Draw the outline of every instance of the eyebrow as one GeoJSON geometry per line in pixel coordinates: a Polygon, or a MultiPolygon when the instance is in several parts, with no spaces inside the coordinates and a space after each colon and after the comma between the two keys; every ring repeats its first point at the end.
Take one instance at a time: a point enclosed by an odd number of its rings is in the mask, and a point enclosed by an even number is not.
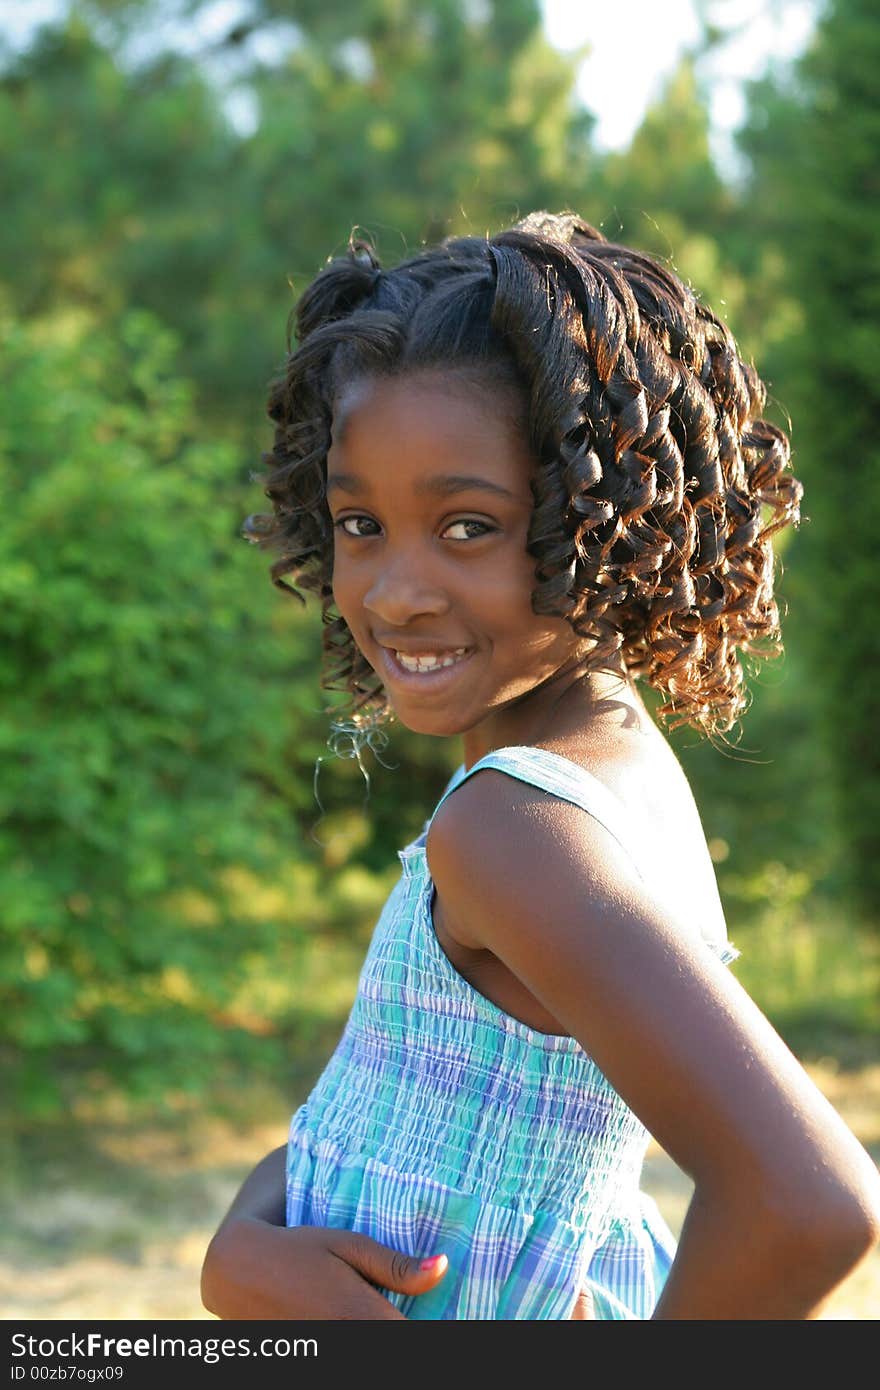
{"type": "MultiPolygon", "coordinates": [[[[443,474],[420,479],[415,486],[416,494],[425,495],[448,496],[459,492],[480,490],[490,492],[516,501],[514,493],[501,485],[480,477],[471,475],[453,475],[443,474]]],[[[326,491],[336,488],[351,494],[357,494],[366,490],[361,480],[356,475],[348,473],[337,473],[327,478],[326,491]]]]}

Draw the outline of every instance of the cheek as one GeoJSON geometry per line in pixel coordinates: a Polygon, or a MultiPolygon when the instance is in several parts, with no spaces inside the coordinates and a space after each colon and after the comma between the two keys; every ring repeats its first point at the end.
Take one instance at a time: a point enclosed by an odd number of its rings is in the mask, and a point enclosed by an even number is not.
{"type": "Polygon", "coordinates": [[[562,616],[533,612],[532,596],[538,586],[535,570],[535,560],[526,554],[520,565],[510,576],[502,594],[499,590],[495,603],[495,610],[500,620],[496,625],[498,631],[518,638],[523,654],[541,661],[564,660],[577,640],[569,622],[562,616]]]}
{"type": "Polygon", "coordinates": [[[522,556],[518,555],[515,562],[494,575],[490,572],[484,575],[478,589],[480,608],[490,621],[494,617],[495,625],[498,629],[532,633],[536,627],[545,627],[554,620],[534,613],[532,606],[532,595],[536,587],[535,562],[524,550],[522,556]]]}
{"type": "Polygon", "coordinates": [[[331,578],[331,587],[335,609],[346,624],[356,641],[359,634],[359,616],[361,609],[349,568],[343,564],[335,565],[331,578]]]}
{"type": "Polygon", "coordinates": [[[548,646],[567,646],[573,637],[572,627],[564,617],[535,612],[532,605],[532,597],[539,586],[539,580],[535,572],[538,561],[524,550],[516,570],[514,583],[511,587],[512,600],[522,629],[538,642],[548,646]]]}

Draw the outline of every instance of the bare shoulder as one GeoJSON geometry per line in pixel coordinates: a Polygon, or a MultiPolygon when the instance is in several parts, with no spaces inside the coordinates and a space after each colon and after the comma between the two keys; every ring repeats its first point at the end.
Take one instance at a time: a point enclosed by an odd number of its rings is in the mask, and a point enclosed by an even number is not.
{"type": "Polygon", "coordinates": [[[550,908],[555,890],[564,890],[567,875],[583,887],[584,877],[604,876],[610,879],[638,878],[633,863],[607,830],[577,805],[497,769],[489,767],[479,769],[447,798],[432,819],[426,843],[429,868],[437,888],[458,897],[460,889],[468,897],[483,884],[540,885],[550,908]]]}
{"type": "Polygon", "coordinates": [[[504,930],[507,939],[519,929],[547,943],[547,923],[560,924],[574,913],[579,931],[586,935],[610,926],[602,906],[623,911],[628,900],[633,910],[644,909],[644,889],[631,858],[608,830],[579,806],[491,767],[481,768],[442,803],[431,824],[426,843],[429,870],[457,939],[472,948],[495,949],[493,942],[500,927],[498,908],[508,904],[512,915],[504,930]]]}
{"type": "Polygon", "coordinates": [[[660,734],[634,750],[632,740],[600,749],[562,745],[549,749],[578,765],[605,786],[624,809],[629,835],[646,846],[637,866],[618,840],[583,807],[491,767],[481,768],[444,801],[432,822],[427,842],[429,868],[443,900],[449,926],[462,945],[477,946],[466,915],[457,909],[471,899],[478,878],[523,879],[543,894],[547,913],[556,910],[555,896],[573,892],[582,903],[612,893],[620,902],[630,890],[643,902],[652,897],[674,916],[679,933],[688,941],[726,940],[726,922],[700,817],[686,777],[660,734]],[[646,864],[653,867],[646,881],[646,864]]]}

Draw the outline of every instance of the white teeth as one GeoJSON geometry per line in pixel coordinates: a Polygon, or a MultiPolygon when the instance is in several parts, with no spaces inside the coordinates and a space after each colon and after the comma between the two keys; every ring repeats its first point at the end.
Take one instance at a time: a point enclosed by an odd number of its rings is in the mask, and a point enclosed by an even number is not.
{"type": "Polygon", "coordinates": [[[427,671],[452,665],[462,658],[468,649],[463,647],[441,657],[434,653],[422,655],[407,655],[398,651],[395,654],[399,663],[408,671],[427,671]]]}

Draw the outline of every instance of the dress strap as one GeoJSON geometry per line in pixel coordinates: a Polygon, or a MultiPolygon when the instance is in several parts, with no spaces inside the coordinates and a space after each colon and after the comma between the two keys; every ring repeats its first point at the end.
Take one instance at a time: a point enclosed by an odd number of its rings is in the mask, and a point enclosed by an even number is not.
{"type": "Polygon", "coordinates": [[[463,764],[457,769],[435,808],[434,815],[447,797],[464,781],[482,768],[494,768],[578,805],[602,825],[618,842],[631,858],[640,877],[647,882],[650,871],[644,849],[637,840],[624,806],[617,796],[596,777],[566,757],[535,746],[510,746],[490,752],[466,770],[463,764]]]}

